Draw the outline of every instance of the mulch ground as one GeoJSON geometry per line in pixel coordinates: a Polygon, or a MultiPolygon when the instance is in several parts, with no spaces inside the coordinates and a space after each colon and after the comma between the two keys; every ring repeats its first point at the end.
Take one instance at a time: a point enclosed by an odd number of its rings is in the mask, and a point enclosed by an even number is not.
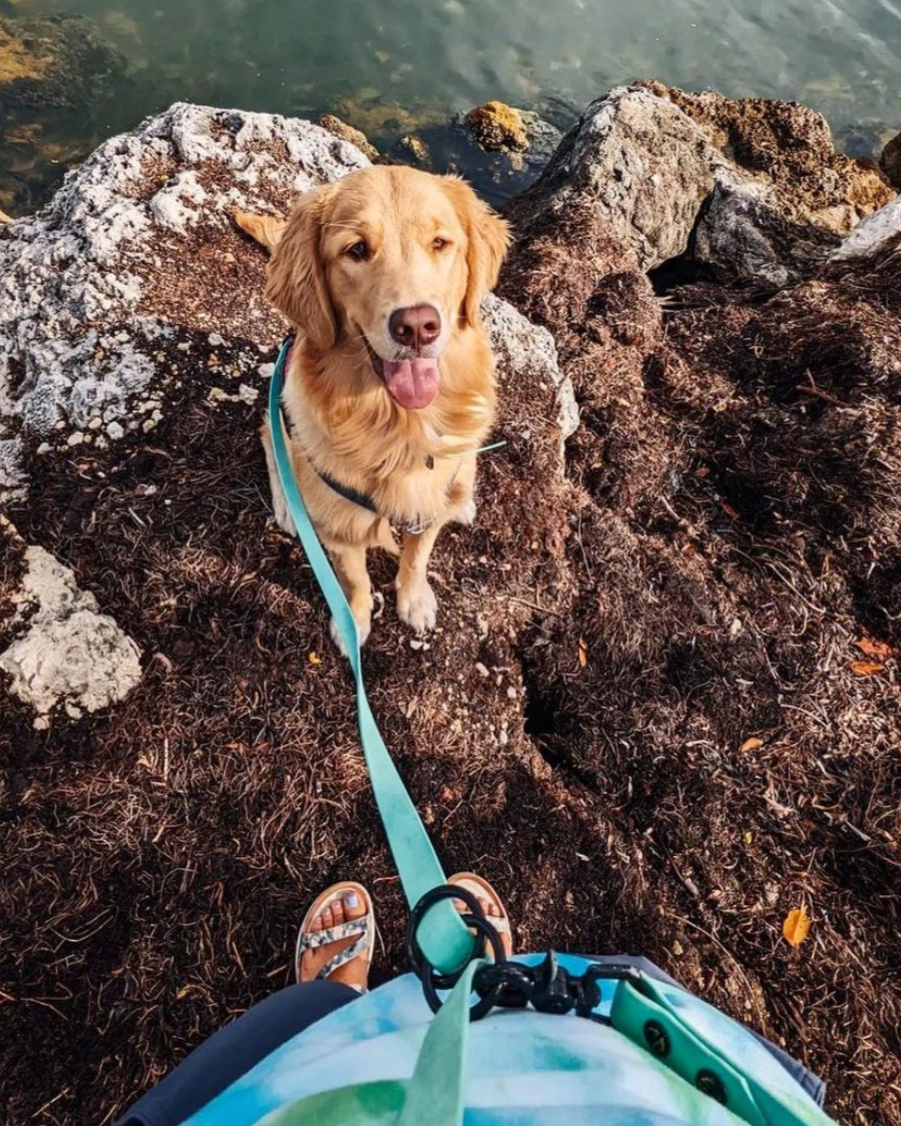
{"type": "MultiPolygon", "coordinates": [[[[501,388],[503,453],[482,460],[477,525],[446,532],[433,559],[442,630],[417,649],[392,609],[390,560],[372,560],[386,603],[364,658],[374,711],[447,869],[477,869],[507,898],[520,947],[643,953],[691,988],[780,1043],[830,1082],[832,1114],[846,1123],[899,1126],[901,731],[897,661],[887,654],[867,676],[854,669],[863,639],[892,651],[901,646],[901,466],[899,462],[899,251],[864,276],[847,269],[772,298],[695,286],[671,295],[665,316],[643,276],[599,267],[605,247],[566,227],[523,242],[505,275],[506,295],[553,331],[584,413],[563,460],[549,418],[548,390],[526,375],[501,388]],[[809,940],[795,950],[780,936],[784,916],[803,902],[815,919],[809,940]]],[[[7,705],[0,728],[3,788],[0,901],[0,1067],[9,1123],[105,1124],[216,1028],[289,980],[293,931],[309,899],[334,878],[358,877],[373,889],[385,941],[378,977],[402,970],[403,905],[358,751],[349,675],[328,641],[327,618],[300,549],[269,526],[263,454],[246,410],[227,403],[212,409],[189,383],[159,429],[103,455],[49,460],[13,522],[26,541],[49,547],[142,648],[145,677],[135,692],[105,715],[35,731],[27,709],[7,705]]],[[[0,565],[7,591],[17,578],[13,552],[0,565]]]]}

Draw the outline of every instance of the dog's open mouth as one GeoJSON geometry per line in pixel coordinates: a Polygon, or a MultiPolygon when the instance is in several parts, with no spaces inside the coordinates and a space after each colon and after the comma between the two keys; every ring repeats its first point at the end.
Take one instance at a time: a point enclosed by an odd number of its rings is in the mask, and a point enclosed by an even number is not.
{"type": "Polygon", "coordinates": [[[413,359],[394,361],[385,360],[374,351],[365,334],[361,332],[374,371],[384,382],[388,393],[399,406],[409,410],[417,410],[425,408],[433,401],[438,390],[440,376],[438,358],[417,357],[413,359]]]}

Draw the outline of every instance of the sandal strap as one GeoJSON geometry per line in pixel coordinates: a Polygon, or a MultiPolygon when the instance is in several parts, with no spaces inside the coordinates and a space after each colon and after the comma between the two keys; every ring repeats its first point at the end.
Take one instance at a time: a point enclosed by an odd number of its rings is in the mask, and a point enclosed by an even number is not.
{"type": "Polygon", "coordinates": [[[367,928],[367,916],[358,919],[345,922],[320,931],[308,931],[301,934],[298,944],[298,951],[313,950],[350,936],[358,934],[365,939],[367,928]]]}
{"type": "Polygon", "coordinates": [[[370,948],[369,934],[365,931],[356,941],[334,955],[317,974],[317,980],[326,980],[337,969],[351,961],[370,948]]]}

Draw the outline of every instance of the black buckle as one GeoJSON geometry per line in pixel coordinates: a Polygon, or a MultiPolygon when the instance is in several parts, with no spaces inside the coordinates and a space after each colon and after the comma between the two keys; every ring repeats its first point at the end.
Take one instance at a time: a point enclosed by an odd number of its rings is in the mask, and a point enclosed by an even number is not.
{"type": "Polygon", "coordinates": [[[575,1011],[575,1015],[608,1024],[610,1019],[593,1013],[601,1000],[600,980],[627,980],[644,994],[645,988],[641,972],[633,966],[622,963],[590,963],[582,975],[573,975],[560,966],[555,952],[550,950],[540,965],[533,967],[507,960],[498,932],[484,914],[477,898],[466,889],[451,884],[429,889],[412,911],[406,932],[406,951],[411,967],[422,982],[425,997],[433,1012],[437,1012],[443,1003],[437,992],[453,989],[469,962],[451,974],[438,974],[426,960],[417,938],[417,930],[424,916],[432,906],[444,899],[461,899],[471,910],[461,916],[462,921],[477,932],[472,958],[483,959],[489,942],[494,956],[493,964],[483,966],[474,974],[473,987],[480,1000],[470,1009],[470,1021],[480,1020],[494,1007],[525,1008],[530,1005],[540,1012],[563,1015],[575,1011]]]}

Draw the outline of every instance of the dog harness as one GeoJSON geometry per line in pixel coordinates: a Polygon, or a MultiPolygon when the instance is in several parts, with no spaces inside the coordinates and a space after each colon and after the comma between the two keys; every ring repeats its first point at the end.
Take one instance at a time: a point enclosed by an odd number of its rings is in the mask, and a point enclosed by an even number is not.
{"type": "MultiPolygon", "coordinates": [[[[381,511],[371,496],[343,483],[327,472],[317,467],[307,452],[307,458],[319,478],[342,498],[365,509],[373,514],[387,519],[404,534],[418,535],[430,528],[436,521],[435,515],[424,519],[398,521],[397,518],[381,511]]],[[[281,406],[281,412],[288,435],[293,438],[295,429],[283,401],[283,393],[287,371],[294,345],[294,334],[289,334],[282,343],[272,378],[276,383],[281,406]]],[[[434,458],[429,454],[425,463],[428,469],[434,468],[434,458]]],[[[452,476],[447,486],[448,492],[456,479],[458,469],[452,476]]],[[[504,443],[499,443],[495,446],[483,447],[490,450],[504,443]]],[[[472,453],[483,452],[477,450],[472,453]]]]}
{"type": "MultiPolygon", "coordinates": [[[[433,516],[416,520],[401,520],[381,510],[370,495],[343,483],[317,466],[307,453],[306,458],[319,478],[341,497],[386,520],[405,535],[418,536],[435,524],[437,517],[433,516]]],[[[278,349],[278,357],[273,375],[284,422],[289,438],[294,438],[294,424],[288,414],[284,401],[285,381],[294,346],[294,332],[289,332],[278,349]]],[[[493,441],[490,445],[466,450],[461,454],[448,454],[447,457],[462,457],[468,454],[486,454],[507,445],[506,441],[493,441]]],[[[426,458],[426,470],[435,470],[435,458],[429,454],[426,458]]],[[[458,467],[448,482],[446,492],[450,492],[459,472],[458,467]]]]}

